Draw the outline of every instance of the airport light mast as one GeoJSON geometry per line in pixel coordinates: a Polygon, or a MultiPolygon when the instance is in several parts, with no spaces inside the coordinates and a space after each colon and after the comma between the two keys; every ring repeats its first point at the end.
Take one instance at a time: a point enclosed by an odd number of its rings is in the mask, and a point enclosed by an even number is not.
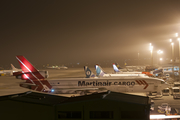
{"type": "Polygon", "coordinates": [[[138,67],[139,65],[139,51],[138,53],[138,67]]]}
{"type": "MultiPolygon", "coordinates": [[[[171,44],[172,48],[171,46],[172,50],[172,67],[173,79],[175,79],[174,70],[174,61],[175,63],[174,54],[174,42],[173,44],[172,39],[170,39],[171,44]]],[[[180,42],[179,44],[179,59],[180,57],[180,42]]],[[[178,37],[178,33],[175,33],[175,37],[178,37]]],[[[180,64],[179,62],[179,66],[180,68],[180,64]]],[[[179,75],[179,79],[180,81],[180,77],[179,75]]],[[[178,39],[179,41],[179,38],[178,39]]]]}
{"type": "Polygon", "coordinates": [[[151,53],[151,66],[153,66],[153,45],[152,47],[151,42],[149,48],[149,49],[151,53]]]}
{"type": "Polygon", "coordinates": [[[160,59],[160,64],[162,64],[162,60],[164,59],[160,58],[159,61],[160,59]]]}
{"type": "Polygon", "coordinates": [[[159,54],[159,57],[161,53],[162,55],[163,51],[162,50],[158,50],[157,52],[158,64],[160,59],[158,56],[159,54]]]}
{"type": "Polygon", "coordinates": [[[174,43],[171,43],[172,49],[172,67],[173,79],[175,79],[174,74],[174,43]]]}
{"type": "Polygon", "coordinates": [[[179,82],[180,80],[180,38],[178,38],[179,44],[179,82]]]}

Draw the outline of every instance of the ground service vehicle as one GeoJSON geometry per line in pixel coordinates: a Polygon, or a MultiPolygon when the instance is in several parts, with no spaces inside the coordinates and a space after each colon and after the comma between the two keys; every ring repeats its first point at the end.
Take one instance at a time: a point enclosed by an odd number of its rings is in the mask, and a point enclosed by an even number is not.
{"type": "Polygon", "coordinates": [[[163,96],[169,96],[169,88],[165,88],[167,89],[163,89],[162,92],[163,96]]]}
{"type": "Polygon", "coordinates": [[[174,99],[180,98],[180,91],[179,87],[172,87],[172,94],[174,99]]]}

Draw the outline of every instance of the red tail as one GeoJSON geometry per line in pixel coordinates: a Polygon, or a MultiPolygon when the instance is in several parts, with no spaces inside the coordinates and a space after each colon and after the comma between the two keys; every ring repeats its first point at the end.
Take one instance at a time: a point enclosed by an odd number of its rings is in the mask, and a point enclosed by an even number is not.
{"type": "Polygon", "coordinates": [[[33,84],[37,86],[31,86],[31,89],[38,91],[50,91],[50,90],[52,87],[46,79],[45,81],[45,79],[33,65],[23,56],[16,56],[17,59],[19,63],[22,70],[23,76],[22,74],[22,79],[27,80],[26,82],[28,83],[32,83],[33,84]]]}
{"type": "Polygon", "coordinates": [[[31,72],[29,71],[33,72],[37,72],[37,71],[31,64],[24,56],[16,56],[17,59],[20,64],[20,66],[22,69],[22,71],[27,72],[31,72]]]}

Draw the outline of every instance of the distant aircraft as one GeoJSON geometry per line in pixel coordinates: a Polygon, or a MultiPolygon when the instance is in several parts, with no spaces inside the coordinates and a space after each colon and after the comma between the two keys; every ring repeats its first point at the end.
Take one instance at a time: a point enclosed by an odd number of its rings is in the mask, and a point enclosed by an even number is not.
{"type": "Polygon", "coordinates": [[[131,69],[127,68],[127,66],[124,68],[120,67],[118,63],[115,63],[115,64],[120,71],[124,72],[128,72],[129,71],[130,72],[131,71],[132,73],[133,69],[131,69]]]}
{"type": "Polygon", "coordinates": [[[120,77],[125,76],[123,77],[128,76],[141,77],[149,77],[147,76],[146,75],[139,72],[135,73],[136,72],[124,72],[120,73],[122,72],[115,74],[109,74],[105,73],[99,65],[95,65],[97,76],[104,77],[118,77],[122,76],[120,77]],[[127,74],[122,74],[125,73],[127,74]]]}
{"type": "Polygon", "coordinates": [[[11,66],[11,67],[14,73],[15,72],[22,71],[22,69],[15,68],[12,63],[11,66]]]}
{"type": "Polygon", "coordinates": [[[132,74],[130,73],[135,74],[133,73],[138,74],[142,74],[142,72],[135,72],[137,71],[133,72],[124,72],[120,70],[122,69],[118,69],[118,68],[113,62],[113,68],[115,72],[119,72],[123,74],[132,74]]]}
{"type": "Polygon", "coordinates": [[[58,69],[68,69],[68,67],[64,66],[49,66],[46,68],[58,69]]]}
{"type": "Polygon", "coordinates": [[[56,69],[68,69],[68,67],[64,66],[60,66],[56,69]]]}
{"type": "Polygon", "coordinates": [[[113,68],[115,72],[122,74],[146,74],[148,76],[152,76],[154,75],[149,72],[135,72],[137,71],[131,72],[123,72],[117,68],[118,67],[114,64],[113,63],[113,68]]]}
{"type": "Polygon", "coordinates": [[[84,94],[90,92],[90,93],[94,92],[107,90],[117,92],[151,92],[156,91],[161,92],[162,90],[163,89],[168,87],[168,83],[167,85],[163,80],[155,78],[144,77],[134,78],[123,78],[123,79],[116,77],[96,78],[68,78],[56,80],[46,80],[31,64],[24,56],[16,56],[17,59],[22,69],[22,73],[23,73],[20,78],[26,81],[20,84],[21,87],[23,87],[34,90],[43,92],[54,93],[82,93],[84,94]]]}
{"type": "Polygon", "coordinates": [[[13,69],[9,70],[2,70],[1,69],[0,74],[8,74],[13,75],[14,72],[18,72],[23,70],[21,69],[16,68],[12,65],[14,64],[11,64],[11,68],[13,69]]]}

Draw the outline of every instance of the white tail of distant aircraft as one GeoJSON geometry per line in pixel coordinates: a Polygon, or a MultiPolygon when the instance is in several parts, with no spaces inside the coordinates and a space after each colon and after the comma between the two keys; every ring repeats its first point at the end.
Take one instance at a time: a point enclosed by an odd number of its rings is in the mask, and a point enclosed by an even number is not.
{"type": "Polygon", "coordinates": [[[13,75],[14,72],[18,72],[23,70],[22,69],[18,69],[13,66],[13,64],[11,64],[11,68],[13,69],[9,70],[4,70],[0,71],[0,74],[8,74],[13,75]]]}
{"type": "Polygon", "coordinates": [[[12,67],[13,72],[19,72],[23,70],[21,69],[15,68],[13,64],[11,64],[11,69],[12,67]]]}
{"type": "Polygon", "coordinates": [[[115,64],[113,62],[113,68],[115,72],[121,72],[115,64]]]}
{"type": "Polygon", "coordinates": [[[21,78],[26,81],[22,83],[19,86],[34,90],[43,92],[54,93],[79,93],[84,92],[82,93],[90,92],[94,92],[107,90],[117,92],[148,92],[159,91],[159,92],[163,89],[168,87],[166,83],[163,80],[154,78],[147,78],[143,77],[135,78],[127,77],[129,78],[112,77],[100,78],[70,78],[55,80],[45,80],[45,79],[34,66],[32,66],[30,62],[25,58],[22,56],[16,56],[17,59],[22,69],[22,76],[21,78]]]}

